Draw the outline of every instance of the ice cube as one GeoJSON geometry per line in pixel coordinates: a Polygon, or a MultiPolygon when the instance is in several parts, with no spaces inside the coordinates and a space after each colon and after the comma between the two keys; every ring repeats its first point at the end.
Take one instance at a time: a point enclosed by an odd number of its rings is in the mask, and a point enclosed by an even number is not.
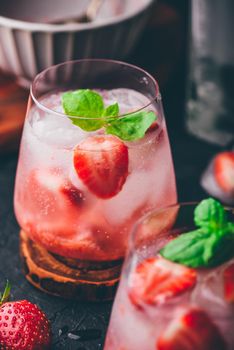
{"type": "Polygon", "coordinates": [[[224,289],[223,272],[227,264],[224,264],[220,266],[211,270],[205,270],[199,273],[199,282],[191,294],[191,300],[198,304],[209,312],[214,316],[220,313],[224,315],[228,313],[230,309],[227,304],[224,295],[224,289]]]}
{"type": "Polygon", "coordinates": [[[61,97],[62,93],[58,92],[59,93],[55,93],[45,96],[43,96],[39,101],[42,105],[50,109],[50,110],[64,114],[64,110],[63,109],[61,97]]]}
{"type": "Polygon", "coordinates": [[[123,284],[125,282],[121,281],[114,306],[114,311],[112,314],[110,329],[108,336],[112,338],[113,344],[119,349],[124,349],[124,345],[129,349],[145,349],[147,344],[153,340],[155,341],[161,330],[164,325],[162,314],[160,316],[160,323],[156,324],[145,312],[134,307],[129,298],[127,292],[128,291],[127,286],[123,284]],[[135,334],[137,329],[139,334],[135,334]]]}
{"type": "Polygon", "coordinates": [[[104,100],[105,105],[107,106],[116,102],[118,102],[120,109],[120,114],[123,114],[132,112],[137,110],[149,104],[150,100],[145,96],[139,92],[131,89],[121,88],[117,88],[119,89],[107,90],[100,90],[100,92],[99,92],[102,96],[104,100]]]}
{"type": "Polygon", "coordinates": [[[72,148],[82,140],[85,138],[87,133],[78,127],[73,124],[70,119],[65,116],[53,114],[48,113],[42,114],[35,110],[32,119],[31,124],[35,135],[42,141],[48,144],[69,149],[72,148]]]}
{"type": "Polygon", "coordinates": [[[145,170],[129,174],[126,182],[123,187],[120,193],[116,196],[103,203],[103,209],[105,213],[106,219],[114,225],[119,225],[130,219],[134,212],[136,210],[142,206],[146,206],[149,196],[151,188],[151,183],[147,182],[148,178],[145,174],[145,170]]]}
{"type": "Polygon", "coordinates": [[[214,269],[210,270],[205,270],[201,272],[199,278],[199,282],[193,291],[191,295],[191,300],[198,305],[204,309],[210,315],[222,332],[227,342],[231,345],[230,349],[231,349],[234,341],[234,335],[232,331],[233,325],[231,321],[233,318],[233,308],[230,304],[226,302],[224,292],[224,279],[223,275],[224,271],[228,265],[234,262],[234,258],[233,260],[214,269]]]}

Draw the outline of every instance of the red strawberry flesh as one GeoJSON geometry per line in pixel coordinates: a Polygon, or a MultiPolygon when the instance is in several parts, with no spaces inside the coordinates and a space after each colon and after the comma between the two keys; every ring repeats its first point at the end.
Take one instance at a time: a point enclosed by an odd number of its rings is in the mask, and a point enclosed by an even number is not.
{"type": "Polygon", "coordinates": [[[215,157],[214,162],[214,172],[215,178],[218,184],[221,188],[224,191],[234,195],[234,152],[229,151],[231,152],[224,152],[220,153],[215,157]]]}
{"type": "Polygon", "coordinates": [[[177,315],[169,324],[158,339],[156,346],[156,350],[227,350],[227,346],[217,326],[213,323],[209,317],[203,310],[196,308],[192,308],[190,309],[184,310],[177,315]]]}
{"type": "Polygon", "coordinates": [[[233,263],[227,267],[224,271],[224,290],[225,298],[228,302],[233,303],[234,303],[234,263],[233,263]]]}
{"type": "Polygon", "coordinates": [[[71,184],[66,184],[63,186],[61,186],[60,191],[62,194],[66,196],[66,197],[71,203],[72,204],[79,207],[83,205],[84,201],[84,196],[83,192],[71,184]]]}
{"type": "Polygon", "coordinates": [[[130,282],[129,295],[130,299],[135,306],[142,307],[142,303],[152,305],[165,303],[167,300],[179,295],[191,289],[196,283],[196,271],[181,265],[170,262],[160,257],[153,257],[145,260],[138,265],[136,269],[131,275],[130,282]]]}
{"type": "Polygon", "coordinates": [[[92,193],[99,197],[104,199],[113,197],[121,190],[126,180],[128,173],[128,149],[126,145],[116,137],[107,135],[100,136],[99,135],[89,137],[83,141],[75,148],[74,155],[74,167],[79,177],[92,193]]]}
{"type": "Polygon", "coordinates": [[[157,121],[154,121],[149,128],[148,131],[154,131],[158,129],[159,127],[159,125],[157,121]]]}
{"type": "Polygon", "coordinates": [[[44,313],[35,305],[25,300],[20,301],[4,303],[0,308],[0,349],[23,350],[43,350],[49,348],[51,340],[51,332],[50,325],[44,313]]]}

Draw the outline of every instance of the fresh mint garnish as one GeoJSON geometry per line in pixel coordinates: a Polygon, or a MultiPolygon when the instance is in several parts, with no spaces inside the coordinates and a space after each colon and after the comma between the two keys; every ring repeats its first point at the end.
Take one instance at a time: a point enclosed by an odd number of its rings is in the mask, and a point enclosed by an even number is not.
{"type": "Polygon", "coordinates": [[[138,113],[127,115],[123,117],[112,120],[106,128],[106,134],[112,134],[117,136],[121,139],[127,141],[133,141],[144,137],[145,133],[151,125],[156,119],[154,112],[138,112],[138,113]]]}
{"type": "Polygon", "coordinates": [[[204,200],[195,208],[194,215],[194,222],[198,227],[196,230],[182,234],[177,238],[169,242],[166,246],[161,249],[160,254],[167,259],[187,266],[196,268],[199,267],[207,267],[216,266],[230,259],[234,256],[234,224],[227,221],[227,216],[224,207],[217,201],[211,198],[204,200]]]}
{"type": "Polygon", "coordinates": [[[81,128],[86,131],[94,131],[100,129],[104,124],[104,118],[101,118],[104,111],[104,105],[102,97],[97,93],[93,91],[87,89],[85,90],[78,90],[70,92],[67,92],[62,95],[62,104],[65,112],[70,118],[73,123],[81,128]],[[76,117],[79,116],[79,118],[76,117]]]}
{"type": "Polygon", "coordinates": [[[109,106],[105,109],[104,110],[102,114],[103,117],[117,117],[119,113],[119,107],[118,103],[115,103],[109,106]]]}
{"type": "Polygon", "coordinates": [[[217,201],[211,198],[208,199],[203,201],[195,208],[194,217],[194,221],[196,225],[205,228],[205,227],[209,230],[213,231],[221,227],[226,224],[226,213],[224,207],[217,201]]]}
{"type": "Polygon", "coordinates": [[[105,128],[106,133],[118,136],[121,139],[127,141],[133,141],[144,137],[146,131],[157,118],[154,112],[145,111],[129,114],[123,117],[118,117],[119,113],[119,106],[117,102],[109,106],[105,107],[102,96],[96,92],[88,89],[81,89],[76,91],[66,92],[62,95],[62,103],[64,111],[68,116],[72,123],[78,126],[85,131],[94,131],[101,128],[105,128]]]}

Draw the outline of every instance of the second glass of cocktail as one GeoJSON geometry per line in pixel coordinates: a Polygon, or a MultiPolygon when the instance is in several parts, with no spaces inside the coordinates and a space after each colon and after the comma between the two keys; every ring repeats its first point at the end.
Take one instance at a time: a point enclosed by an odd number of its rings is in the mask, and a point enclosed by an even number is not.
{"type": "Polygon", "coordinates": [[[159,90],[156,81],[147,73],[141,69],[121,62],[102,60],[81,60],[66,63],[51,67],[38,75],[32,84],[22,140],[15,187],[15,212],[21,228],[21,251],[26,267],[26,276],[34,285],[48,292],[65,296],[75,296],[92,300],[112,298],[125,252],[129,232],[134,222],[144,213],[154,207],[162,207],[176,202],[176,190],[174,172],[169,143],[159,90]]]}
{"type": "Polygon", "coordinates": [[[143,217],[135,226],[130,236],[128,253],[125,262],[120,283],[114,304],[105,344],[104,350],[230,350],[234,350],[234,337],[233,333],[234,315],[233,311],[234,295],[234,209],[224,209],[221,204],[210,197],[200,203],[177,204],[161,209],[152,211],[143,217]]]}

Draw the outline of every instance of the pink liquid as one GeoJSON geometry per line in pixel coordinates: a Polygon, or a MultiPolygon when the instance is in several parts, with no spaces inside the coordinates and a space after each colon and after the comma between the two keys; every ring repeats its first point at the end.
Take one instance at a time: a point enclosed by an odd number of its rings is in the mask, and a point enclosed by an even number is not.
{"type": "MultiPolygon", "coordinates": [[[[151,305],[142,303],[142,307],[136,306],[129,297],[132,286],[132,278],[139,260],[142,261],[139,252],[131,257],[132,262],[124,270],[115,300],[107,335],[104,350],[158,350],[158,343],[159,339],[174,319],[175,320],[183,312],[192,308],[198,308],[206,313],[210,320],[214,324],[224,340],[226,345],[225,350],[233,350],[234,346],[233,323],[234,325],[233,304],[225,299],[224,272],[227,267],[234,263],[233,259],[219,267],[211,269],[197,270],[197,281],[194,287],[190,290],[166,301],[160,305],[151,305]]],[[[193,345],[192,339],[195,343],[200,334],[191,337],[184,335],[183,349],[210,350],[222,350],[218,347],[207,348],[199,346],[199,349],[193,345]]],[[[149,251],[142,250],[142,256],[152,256],[152,251],[157,251],[157,246],[149,251]]],[[[174,343],[169,349],[179,349],[178,344],[174,343]]],[[[178,320],[175,325],[180,325],[178,320]]]]}
{"type": "MultiPolygon", "coordinates": [[[[51,252],[67,257],[80,259],[101,261],[118,259],[124,257],[129,232],[136,221],[141,215],[151,208],[165,206],[176,202],[176,190],[174,172],[169,143],[165,122],[159,111],[158,123],[159,127],[147,133],[143,139],[133,142],[126,142],[129,154],[129,173],[121,192],[109,199],[102,199],[91,193],[75,172],[73,161],[74,147],[90,135],[103,133],[103,131],[88,133],[73,125],[67,117],[50,114],[46,111],[37,109],[33,107],[26,119],[22,141],[15,188],[15,210],[18,222],[23,229],[32,239],[41,244],[51,252]]],[[[106,103],[119,102],[122,113],[141,107],[146,98],[133,90],[119,89],[113,91],[102,91],[106,103]]],[[[49,108],[61,111],[60,94],[54,94],[46,97],[41,102],[49,108]]]]}

